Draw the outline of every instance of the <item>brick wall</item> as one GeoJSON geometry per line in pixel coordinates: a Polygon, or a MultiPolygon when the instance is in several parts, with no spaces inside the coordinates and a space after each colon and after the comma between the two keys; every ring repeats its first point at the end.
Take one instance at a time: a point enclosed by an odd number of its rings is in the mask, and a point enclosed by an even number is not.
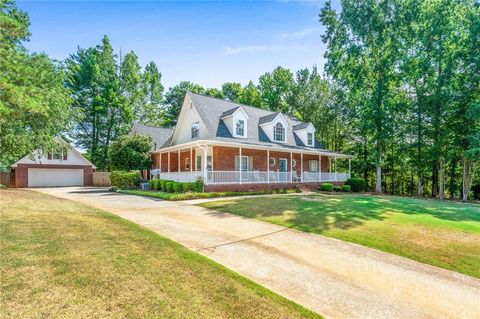
{"type": "Polygon", "coordinates": [[[15,187],[28,187],[28,168],[44,168],[49,169],[47,168],[76,169],[83,169],[84,175],[84,186],[92,186],[92,174],[93,170],[91,166],[85,165],[62,165],[40,164],[18,164],[14,170],[15,174],[15,187]]]}

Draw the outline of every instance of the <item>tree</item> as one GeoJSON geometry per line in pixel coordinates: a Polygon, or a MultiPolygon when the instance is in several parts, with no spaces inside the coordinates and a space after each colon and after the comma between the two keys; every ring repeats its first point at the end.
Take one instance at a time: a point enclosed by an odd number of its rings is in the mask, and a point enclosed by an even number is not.
{"type": "Polygon", "coordinates": [[[64,132],[69,122],[70,114],[68,106],[70,102],[68,91],[63,85],[63,74],[59,64],[51,61],[46,54],[30,54],[23,44],[29,37],[29,19],[26,13],[17,9],[13,1],[5,0],[0,3],[0,128],[0,167],[5,168],[14,161],[36,149],[48,150],[55,146],[54,137],[64,132]]]}
{"type": "Polygon", "coordinates": [[[137,74],[138,70],[135,61],[134,55],[130,55],[128,65],[119,61],[114,53],[108,38],[104,36],[102,40],[102,45],[87,49],[80,49],[67,60],[67,79],[66,83],[72,94],[73,101],[72,108],[74,112],[76,124],[70,133],[77,145],[87,150],[93,163],[100,169],[109,169],[109,146],[117,137],[123,135],[130,129],[133,118],[133,104],[137,99],[137,90],[130,87],[138,81],[137,74]]]}
{"type": "Polygon", "coordinates": [[[243,94],[243,88],[240,83],[232,82],[227,82],[222,85],[222,91],[225,98],[230,101],[235,102],[239,102],[241,97],[243,94]]]}
{"type": "Polygon", "coordinates": [[[151,163],[150,152],[153,147],[153,143],[151,137],[149,136],[138,134],[132,135],[125,135],[118,138],[110,147],[110,156],[112,169],[117,170],[144,170],[151,167],[151,163]]]}
{"type": "Polygon", "coordinates": [[[237,102],[243,104],[257,107],[261,107],[260,91],[258,89],[251,80],[243,89],[242,92],[237,102]]]}
{"type": "Polygon", "coordinates": [[[154,62],[150,62],[146,66],[142,76],[142,83],[143,99],[142,108],[135,117],[135,120],[143,124],[156,126],[160,126],[163,121],[164,112],[163,105],[163,94],[164,88],[161,83],[161,74],[154,62]]]}
{"type": "Polygon", "coordinates": [[[357,1],[353,0],[343,0],[342,5],[342,11],[338,17],[328,0],[320,15],[320,20],[326,27],[326,33],[321,37],[328,47],[325,56],[328,60],[326,67],[327,73],[342,84],[352,100],[363,101],[358,106],[358,112],[363,126],[370,132],[375,146],[376,183],[375,192],[382,193],[382,162],[387,140],[390,135],[391,121],[394,117],[395,105],[395,91],[398,87],[396,83],[396,67],[398,46],[396,28],[399,6],[398,2],[391,0],[376,1],[372,0],[357,1]]]}
{"type": "Polygon", "coordinates": [[[177,85],[169,89],[165,96],[164,104],[165,106],[165,116],[162,124],[165,126],[174,126],[180,112],[186,94],[189,90],[194,93],[203,94],[205,91],[205,89],[199,85],[186,81],[182,81],[177,85]]]}
{"type": "Polygon", "coordinates": [[[208,96],[217,98],[222,99],[224,99],[224,95],[222,91],[218,89],[214,88],[209,88],[204,91],[204,94],[208,96]]]}
{"type": "Polygon", "coordinates": [[[270,73],[268,72],[260,76],[259,81],[259,88],[262,106],[276,112],[292,113],[292,109],[288,102],[291,95],[293,84],[293,75],[291,71],[282,67],[278,67],[270,73]]]}

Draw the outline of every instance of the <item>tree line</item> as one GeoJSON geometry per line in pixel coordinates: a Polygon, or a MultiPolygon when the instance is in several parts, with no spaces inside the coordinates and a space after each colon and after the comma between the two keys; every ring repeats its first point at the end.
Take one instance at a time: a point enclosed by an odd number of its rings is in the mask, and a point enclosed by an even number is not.
{"type": "Polygon", "coordinates": [[[342,0],[342,12],[335,12],[328,1],[319,14],[319,19],[326,29],[320,40],[326,44],[326,63],[323,74],[315,66],[294,72],[280,66],[245,85],[233,82],[224,83],[220,88],[206,88],[188,81],[183,81],[165,91],[161,81],[161,73],[153,61],[141,68],[135,52],[115,53],[106,35],[98,46],[86,49],[80,48],[64,61],[52,61],[45,54],[30,54],[23,44],[29,37],[27,14],[18,10],[12,0],[1,3],[1,61],[0,83],[1,165],[5,166],[37,147],[44,149],[51,147],[51,136],[62,134],[84,150],[99,169],[110,169],[110,145],[129,132],[134,121],[153,126],[174,126],[187,91],[290,114],[315,125],[317,139],[326,149],[353,154],[352,173],[365,179],[372,190],[391,194],[448,197],[466,197],[472,184],[480,184],[478,165],[480,161],[480,10],[478,1],[434,0],[430,1],[412,0],[342,0]]]}

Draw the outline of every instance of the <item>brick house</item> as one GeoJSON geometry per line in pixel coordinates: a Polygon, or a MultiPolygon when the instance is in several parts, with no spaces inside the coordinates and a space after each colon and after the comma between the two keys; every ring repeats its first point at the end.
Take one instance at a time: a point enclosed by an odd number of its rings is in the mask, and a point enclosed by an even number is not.
{"type": "Polygon", "coordinates": [[[96,168],[93,164],[89,161],[78,151],[60,138],[56,138],[56,142],[61,145],[58,151],[52,151],[51,153],[45,154],[37,150],[30,154],[23,157],[11,165],[11,172],[13,181],[11,186],[18,187],[46,187],[69,186],[92,186],[92,175],[96,168]]]}
{"type": "Polygon", "coordinates": [[[138,124],[134,125],[133,132],[150,135],[153,139],[154,149],[151,154],[153,163],[151,173],[156,178],[180,181],[193,181],[200,177],[204,179],[206,191],[266,189],[300,187],[317,187],[320,182],[344,183],[350,176],[350,156],[325,150],[315,139],[315,129],[312,123],[304,123],[293,117],[280,113],[188,92],[185,97],[175,129],[157,128],[138,124]],[[346,161],[343,172],[337,172],[337,162],[342,160],[346,161]]]}

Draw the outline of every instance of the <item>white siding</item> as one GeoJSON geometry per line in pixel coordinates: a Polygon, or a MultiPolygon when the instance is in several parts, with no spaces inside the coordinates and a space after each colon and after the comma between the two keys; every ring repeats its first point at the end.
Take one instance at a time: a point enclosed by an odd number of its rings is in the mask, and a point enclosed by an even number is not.
{"type": "Polygon", "coordinates": [[[172,145],[180,144],[192,141],[191,134],[191,127],[192,123],[199,122],[200,126],[199,135],[198,139],[208,138],[209,136],[208,132],[197,111],[194,105],[191,105],[191,101],[187,94],[187,96],[181,110],[175,130],[172,141],[172,145]]]}

